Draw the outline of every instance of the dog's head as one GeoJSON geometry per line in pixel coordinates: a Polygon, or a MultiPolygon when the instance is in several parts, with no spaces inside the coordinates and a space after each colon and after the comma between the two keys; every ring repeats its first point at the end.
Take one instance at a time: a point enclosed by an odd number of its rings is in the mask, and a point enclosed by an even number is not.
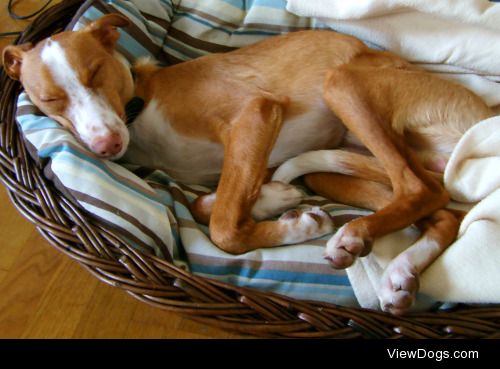
{"type": "Polygon", "coordinates": [[[57,121],[76,135],[89,149],[100,157],[114,159],[122,156],[128,146],[129,136],[125,121],[125,104],[133,96],[133,80],[129,69],[126,64],[119,60],[115,54],[115,46],[120,34],[115,27],[126,27],[130,22],[119,14],[109,14],[95,21],[80,31],[69,31],[60,33],[44,40],[35,45],[28,44],[9,46],[3,51],[3,62],[6,73],[13,79],[20,80],[33,103],[45,114],[57,121]]]}

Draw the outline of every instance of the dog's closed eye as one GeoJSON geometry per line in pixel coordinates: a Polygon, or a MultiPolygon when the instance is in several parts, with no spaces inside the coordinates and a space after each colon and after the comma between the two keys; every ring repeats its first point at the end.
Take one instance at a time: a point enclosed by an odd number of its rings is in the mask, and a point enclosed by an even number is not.
{"type": "Polygon", "coordinates": [[[91,82],[95,79],[99,72],[101,68],[101,65],[99,65],[93,69],[90,73],[88,78],[89,82],[91,82]]]}
{"type": "Polygon", "coordinates": [[[40,100],[45,103],[55,102],[63,100],[62,99],[62,97],[57,97],[43,96],[39,98],[41,99],[40,100]]]}
{"type": "Polygon", "coordinates": [[[93,84],[98,76],[103,66],[103,64],[102,63],[99,63],[95,64],[90,68],[85,80],[84,81],[86,86],[89,86],[93,84]]]}

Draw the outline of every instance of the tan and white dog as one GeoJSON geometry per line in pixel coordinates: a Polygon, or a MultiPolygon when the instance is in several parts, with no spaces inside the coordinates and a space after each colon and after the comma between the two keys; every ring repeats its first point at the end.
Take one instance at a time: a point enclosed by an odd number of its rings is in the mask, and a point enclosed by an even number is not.
{"type": "Polygon", "coordinates": [[[3,56],[5,70],[12,78],[20,80],[31,99],[42,111],[71,131],[94,153],[104,158],[115,159],[126,153],[138,164],[162,169],[178,181],[209,185],[218,183],[217,192],[194,201],[192,209],[198,220],[209,222],[211,239],[222,249],[234,255],[256,249],[296,243],[325,235],[334,229],[327,213],[319,209],[288,211],[277,220],[265,220],[295,206],[301,201],[301,193],[288,184],[266,181],[270,169],[285,163],[274,176],[281,179],[317,171],[333,173],[306,174],[305,181],[316,192],[341,202],[376,210],[374,214],[349,222],[328,241],[326,256],[335,268],[347,268],[359,257],[368,254],[374,239],[413,224],[421,228],[423,234],[418,242],[389,265],[382,281],[382,308],[399,314],[410,307],[418,287],[418,276],[456,237],[460,216],[444,208],[450,199],[434,172],[442,172],[457,141],[469,127],[493,114],[483,101],[465,88],[423,72],[396,55],[372,50],[355,38],[329,31],[302,31],[272,38],[229,53],[212,55],[165,68],[142,62],[134,67],[134,80],[129,66],[115,50],[119,27],[128,26],[128,21],[120,15],[112,14],[102,17],[79,32],[63,32],[33,45],[12,46],[5,49],[3,56]],[[129,132],[125,124],[124,107],[134,95],[145,100],[145,108],[129,132]],[[342,148],[353,141],[364,145],[374,156],[362,155],[342,148]]]}

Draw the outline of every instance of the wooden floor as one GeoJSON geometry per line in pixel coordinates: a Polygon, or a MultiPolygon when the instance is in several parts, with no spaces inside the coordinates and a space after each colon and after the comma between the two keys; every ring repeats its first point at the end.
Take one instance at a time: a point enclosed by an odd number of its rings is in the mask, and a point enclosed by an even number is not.
{"type": "MultiPolygon", "coordinates": [[[[53,248],[38,234],[33,225],[20,215],[10,202],[4,187],[0,184],[0,338],[242,338],[242,336],[199,324],[176,314],[156,309],[134,299],[121,290],[107,285],[97,280],[76,263],[53,248]]],[[[0,32],[23,29],[28,22],[11,20],[7,14],[7,0],[0,0],[0,32]]],[[[21,14],[27,14],[46,1],[34,0],[20,0],[15,10],[21,14]]],[[[0,39],[1,50],[13,39],[0,39]]]]}

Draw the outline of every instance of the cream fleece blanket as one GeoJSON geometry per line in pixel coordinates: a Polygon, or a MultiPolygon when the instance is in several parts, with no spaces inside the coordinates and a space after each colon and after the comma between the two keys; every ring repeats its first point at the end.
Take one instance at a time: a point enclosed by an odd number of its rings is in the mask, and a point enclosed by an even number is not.
{"type": "MultiPolygon", "coordinates": [[[[288,10],[298,15],[319,17],[335,30],[354,35],[368,43],[397,53],[431,71],[459,82],[477,93],[493,108],[500,104],[500,22],[500,4],[483,0],[361,0],[357,1],[331,0],[288,0],[288,10]]],[[[479,123],[467,132],[457,146],[445,171],[445,185],[455,201],[470,203],[476,203],[461,224],[457,241],[446,250],[443,255],[424,272],[421,279],[420,293],[439,301],[477,303],[500,303],[500,117],[495,117],[479,123]]],[[[377,292],[383,269],[394,257],[416,240],[418,232],[409,228],[380,239],[369,256],[361,259],[347,271],[360,304],[368,308],[380,308],[377,292]]]]}
{"type": "MultiPolygon", "coordinates": [[[[461,225],[457,240],[422,274],[420,292],[435,300],[450,302],[485,303],[500,302],[500,117],[494,117],[477,124],[466,133],[457,146],[445,171],[445,184],[453,199],[468,202],[477,202],[468,213],[461,225]]],[[[378,308],[379,302],[377,293],[379,282],[385,267],[395,256],[413,243],[418,236],[418,232],[410,228],[387,236],[377,241],[370,256],[359,260],[354,266],[348,269],[348,274],[360,304],[369,308],[378,308]]]]}

